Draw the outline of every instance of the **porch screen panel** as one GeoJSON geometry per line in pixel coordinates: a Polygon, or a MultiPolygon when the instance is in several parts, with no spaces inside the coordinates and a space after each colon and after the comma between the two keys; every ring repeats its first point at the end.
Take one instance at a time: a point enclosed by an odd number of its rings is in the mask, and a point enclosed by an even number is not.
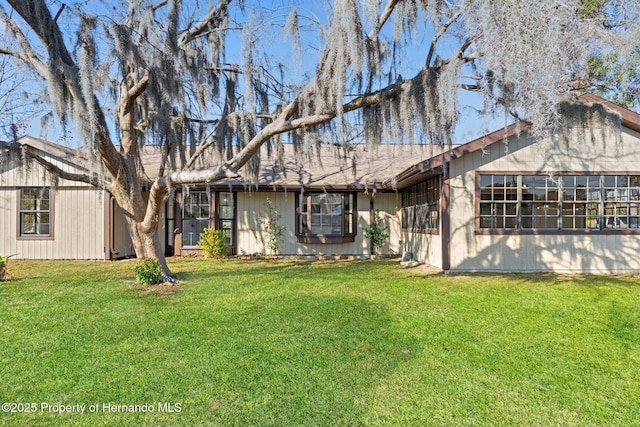
{"type": "Polygon", "coordinates": [[[439,224],[440,177],[435,177],[423,182],[412,186],[402,191],[402,228],[415,231],[438,230],[439,224]]]}

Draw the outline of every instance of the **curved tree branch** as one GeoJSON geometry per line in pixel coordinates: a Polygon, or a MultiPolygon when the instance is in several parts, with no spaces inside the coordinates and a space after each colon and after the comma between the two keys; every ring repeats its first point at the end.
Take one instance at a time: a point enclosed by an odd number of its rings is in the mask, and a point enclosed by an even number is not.
{"type": "Polygon", "coordinates": [[[426,59],[425,63],[427,67],[431,66],[431,63],[439,40],[457,20],[461,16],[462,12],[458,11],[451,18],[440,30],[439,32],[435,34],[431,42],[430,48],[426,59]]]}
{"type": "Polygon", "coordinates": [[[41,75],[43,79],[47,80],[47,71],[45,65],[31,45],[27,38],[22,31],[6,13],[2,7],[0,7],[0,18],[8,27],[15,38],[16,38],[17,44],[22,50],[22,52],[8,48],[0,50],[0,54],[10,55],[34,67],[35,70],[41,75]]]}
{"type": "Polygon", "coordinates": [[[224,0],[219,2],[216,7],[212,9],[206,17],[197,25],[183,32],[178,38],[178,46],[183,46],[207,31],[213,28],[216,28],[225,15],[231,0],[224,0]]]}
{"type": "MultiPolygon", "coordinates": [[[[50,173],[54,176],[69,181],[80,182],[103,189],[108,189],[109,185],[102,179],[97,174],[91,175],[84,173],[74,173],[65,170],[51,162],[36,152],[36,149],[26,144],[19,144],[19,149],[27,158],[36,162],[46,169],[50,173]]],[[[13,145],[0,140],[0,149],[11,150],[13,145]]]]}
{"type": "MultiPolygon", "coordinates": [[[[63,34],[57,23],[53,18],[44,0],[8,0],[8,2],[34,32],[49,54],[48,61],[33,62],[33,58],[37,57],[33,48],[21,31],[13,32],[30,59],[29,63],[35,68],[44,80],[58,79],[56,83],[66,86],[70,94],[78,104],[93,103],[93,107],[86,110],[95,112],[96,130],[94,137],[94,142],[102,160],[103,164],[113,177],[117,177],[121,168],[120,157],[110,139],[104,114],[95,95],[90,95],[84,98],[80,86],[79,70],[66,46],[63,34]]],[[[14,22],[10,20],[10,26],[14,22]]]]}
{"type": "Polygon", "coordinates": [[[389,0],[389,2],[386,6],[381,15],[375,31],[368,35],[369,39],[373,39],[382,29],[390,17],[395,7],[399,0],[389,0]]]}

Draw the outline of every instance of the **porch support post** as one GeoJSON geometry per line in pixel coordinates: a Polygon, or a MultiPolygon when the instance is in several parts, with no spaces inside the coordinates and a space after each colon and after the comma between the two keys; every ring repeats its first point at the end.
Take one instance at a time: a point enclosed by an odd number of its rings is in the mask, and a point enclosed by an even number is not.
{"type": "Polygon", "coordinates": [[[451,237],[450,228],[450,188],[449,165],[448,163],[444,169],[444,173],[442,177],[441,192],[441,227],[442,261],[442,270],[447,273],[450,270],[451,254],[451,248],[450,241],[451,237]]]}
{"type": "Polygon", "coordinates": [[[103,209],[103,218],[104,223],[103,228],[103,250],[104,254],[103,257],[105,261],[112,260],[113,256],[112,248],[113,246],[113,235],[114,221],[112,205],[112,197],[110,193],[106,191],[102,191],[103,209]]]}

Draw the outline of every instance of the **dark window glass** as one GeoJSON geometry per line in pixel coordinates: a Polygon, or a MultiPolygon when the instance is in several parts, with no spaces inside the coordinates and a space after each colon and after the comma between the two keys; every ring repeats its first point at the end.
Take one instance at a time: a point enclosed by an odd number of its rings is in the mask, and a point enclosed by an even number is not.
{"type": "MultiPolygon", "coordinates": [[[[440,177],[435,177],[426,181],[403,190],[402,228],[416,231],[437,230],[439,227],[439,210],[440,188],[440,177]],[[415,193],[415,197],[407,196],[415,193]]],[[[489,199],[491,196],[491,187],[489,190],[489,199]]],[[[482,189],[483,198],[486,189],[482,189]]]]}
{"type": "Polygon", "coordinates": [[[49,188],[25,188],[20,190],[20,235],[26,237],[47,236],[51,236],[50,209],[50,192],[49,188]]]}

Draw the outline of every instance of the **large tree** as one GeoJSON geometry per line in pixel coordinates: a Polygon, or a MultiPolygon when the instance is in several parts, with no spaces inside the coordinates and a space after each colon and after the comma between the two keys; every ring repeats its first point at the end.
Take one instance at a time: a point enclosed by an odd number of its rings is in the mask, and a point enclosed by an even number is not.
{"type": "Polygon", "coordinates": [[[34,69],[47,86],[51,107],[61,122],[75,124],[96,165],[90,174],[66,175],[30,151],[27,156],[68,179],[83,180],[110,192],[125,212],[137,256],[159,259],[166,277],[170,277],[157,236],[160,209],[172,188],[238,176],[240,168],[255,170],[262,144],[280,144],[282,135],[298,146],[332,136],[342,140],[351,126],[360,127],[369,143],[421,140],[433,144],[449,144],[465,100],[460,91],[473,92],[484,100],[485,111],[525,116],[539,132],[558,118],[558,106],[563,98],[594,83],[588,68],[594,57],[615,53],[616,64],[637,64],[640,20],[638,0],[336,0],[320,6],[307,2],[228,0],[188,2],[177,0],[97,2],[46,0],[8,0],[0,2],[0,21],[4,31],[0,53],[34,69]],[[163,160],[157,176],[148,177],[141,165],[142,146],[150,143],[162,146],[163,160]],[[221,155],[216,167],[200,168],[198,158],[214,151],[221,155]]]}

